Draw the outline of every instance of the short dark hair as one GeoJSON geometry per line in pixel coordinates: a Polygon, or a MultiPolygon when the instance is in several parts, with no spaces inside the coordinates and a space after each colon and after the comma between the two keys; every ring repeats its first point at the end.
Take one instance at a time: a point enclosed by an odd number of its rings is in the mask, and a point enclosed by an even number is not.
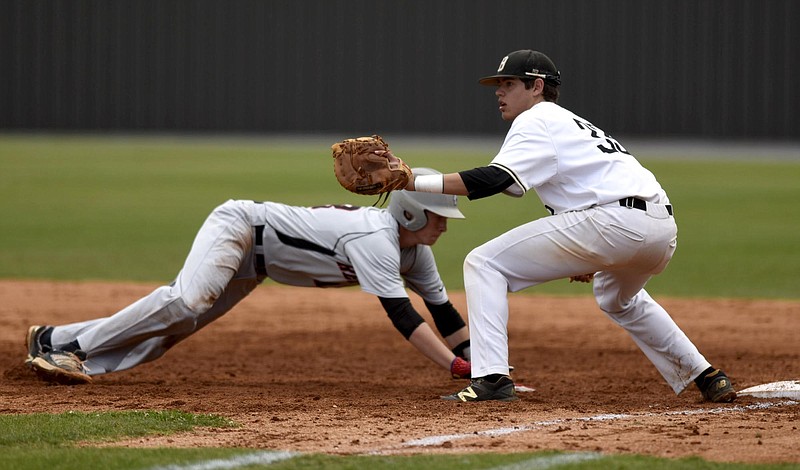
{"type": "MultiPolygon", "coordinates": [[[[543,80],[544,85],[543,92],[543,96],[546,101],[551,102],[557,103],[559,98],[559,87],[550,84],[543,80]]],[[[523,82],[526,89],[531,89],[536,79],[521,79],[523,82]]]]}

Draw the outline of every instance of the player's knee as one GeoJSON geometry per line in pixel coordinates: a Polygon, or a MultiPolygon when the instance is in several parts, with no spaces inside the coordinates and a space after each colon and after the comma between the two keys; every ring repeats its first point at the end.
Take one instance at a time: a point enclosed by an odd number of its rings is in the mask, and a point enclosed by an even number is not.
{"type": "Polygon", "coordinates": [[[607,314],[612,315],[621,311],[619,304],[617,303],[605,301],[598,299],[596,299],[599,307],[603,312],[607,314]]]}
{"type": "Polygon", "coordinates": [[[166,294],[171,300],[170,304],[171,306],[172,316],[176,317],[175,320],[179,320],[179,317],[188,317],[195,318],[210,309],[216,301],[218,297],[209,293],[192,288],[192,286],[187,287],[176,280],[165,289],[169,289],[166,294]]]}
{"type": "Polygon", "coordinates": [[[206,312],[213,306],[217,299],[217,297],[209,293],[196,295],[185,295],[181,298],[186,308],[196,316],[198,316],[206,312]]]}
{"type": "Polygon", "coordinates": [[[161,309],[156,316],[156,319],[166,326],[165,335],[178,335],[193,331],[197,322],[198,315],[188,307],[182,298],[178,297],[172,301],[165,307],[161,309]]]}
{"type": "Polygon", "coordinates": [[[613,317],[623,315],[630,310],[631,301],[624,302],[619,298],[615,296],[601,295],[596,294],[595,298],[598,305],[601,310],[608,315],[613,317]]]}
{"type": "Polygon", "coordinates": [[[486,257],[476,248],[471,251],[465,258],[463,265],[463,270],[465,276],[474,274],[481,270],[485,265],[486,261],[486,257]]]}

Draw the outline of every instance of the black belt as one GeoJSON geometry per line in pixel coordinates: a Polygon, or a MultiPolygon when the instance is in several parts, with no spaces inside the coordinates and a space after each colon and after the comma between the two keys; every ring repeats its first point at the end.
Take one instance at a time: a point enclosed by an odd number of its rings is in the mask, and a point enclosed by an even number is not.
{"type": "Polygon", "coordinates": [[[265,259],[263,251],[263,237],[264,225],[259,225],[254,227],[255,229],[255,268],[257,274],[263,276],[267,276],[267,273],[265,259]]]}
{"type": "MultiPolygon", "coordinates": [[[[619,200],[619,205],[625,207],[638,209],[643,211],[647,211],[647,202],[641,199],[634,197],[629,197],[619,200]]],[[[674,215],[672,205],[665,205],[666,209],[670,216],[674,215]]]]}

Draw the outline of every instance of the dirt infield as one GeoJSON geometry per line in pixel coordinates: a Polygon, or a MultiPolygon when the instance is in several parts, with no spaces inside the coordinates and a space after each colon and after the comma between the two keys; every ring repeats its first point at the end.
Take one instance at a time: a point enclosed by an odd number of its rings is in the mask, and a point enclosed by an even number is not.
{"type": "MultiPolygon", "coordinates": [[[[161,359],[132,370],[98,377],[92,386],[57,386],[41,383],[24,366],[24,335],[29,324],[57,324],[109,315],[157,287],[149,284],[27,282],[1,281],[0,286],[0,413],[166,409],[222,414],[242,424],[231,430],[206,430],[165,438],[134,439],[123,446],[231,446],[332,453],[509,452],[548,449],[610,453],[638,453],[666,457],[698,456],[715,461],[770,462],[800,462],[800,403],[791,400],[742,398],[733,404],[714,405],[703,402],[694,388],[676,397],[627,335],[603,315],[589,297],[569,298],[511,295],[510,356],[517,382],[537,389],[513,403],[456,404],[437,399],[466,385],[467,381],[456,381],[419,354],[394,330],[376,298],[354,289],[305,289],[263,285],[225,317],[171,350],[161,359]]],[[[738,389],[769,382],[800,378],[800,302],[776,301],[659,299],[710,361],[726,369],[738,389]]],[[[463,293],[452,293],[452,302],[465,313],[463,293]]],[[[414,295],[415,306],[426,312],[414,295]]]]}

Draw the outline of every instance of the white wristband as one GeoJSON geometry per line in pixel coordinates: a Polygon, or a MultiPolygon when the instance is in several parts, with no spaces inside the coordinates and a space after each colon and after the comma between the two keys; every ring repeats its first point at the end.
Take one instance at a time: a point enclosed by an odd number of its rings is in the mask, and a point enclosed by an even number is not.
{"type": "Polygon", "coordinates": [[[444,175],[421,175],[415,177],[414,182],[415,190],[419,192],[436,193],[443,193],[443,181],[444,175]]]}

